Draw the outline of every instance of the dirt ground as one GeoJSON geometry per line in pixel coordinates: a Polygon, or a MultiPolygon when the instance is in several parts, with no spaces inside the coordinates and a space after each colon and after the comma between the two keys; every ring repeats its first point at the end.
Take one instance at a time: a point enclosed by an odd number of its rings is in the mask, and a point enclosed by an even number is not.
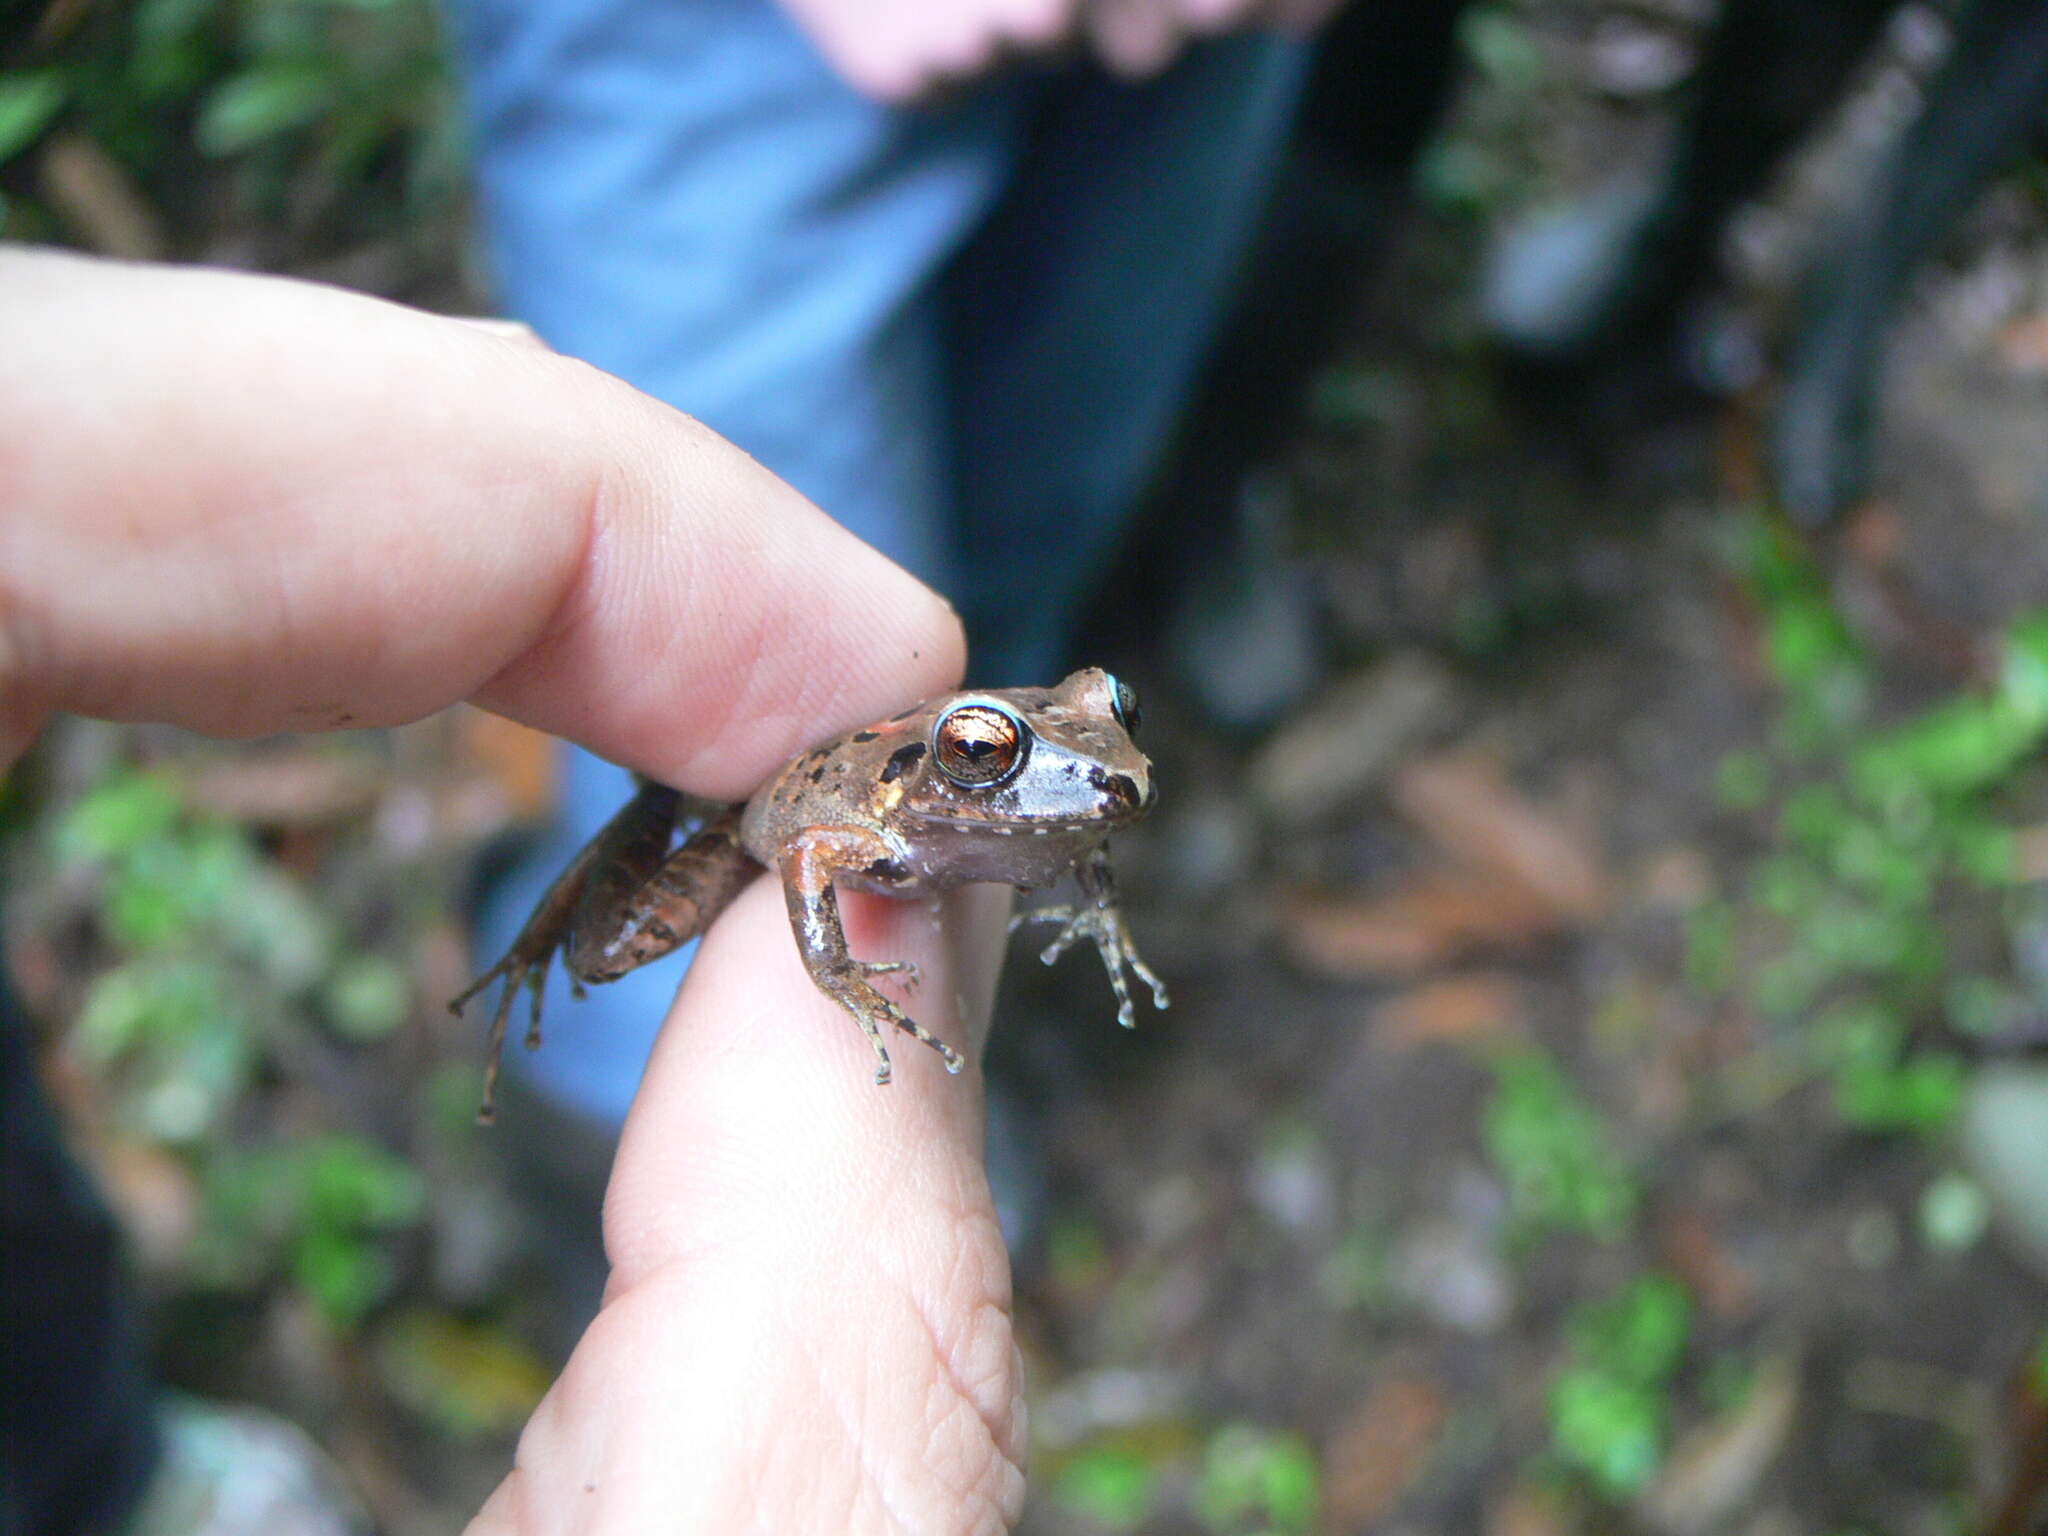
{"type": "MultiPolygon", "coordinates": [[[[1730,556],[1729,530],[1752,500],[1768,374],[1727,404],[1618,446],[1596,473],[1518,417],[1473,346],[1475,230],[1434,223],[1413,234],[1365,298],[1332,378],[1353,381],[1367,409],[1311,423],[1284,465],[1296,549],[1354,669],[1250,756],[1193,727],[1174,697],[1173,669],[1143,626],[1109,626],[1113,662],[1150,682],[1159,761],[1180,785],[1128,856],[1137,928],[1176,987],[1175,1011],[1136,1040],[1001,1049],[1095,1067],[1085,1092],[1062,1089],[1046,1117],[1062,1197],[1050,1249],[1023,1268],[1021,1318],[1038,1347],[1033,1408],[1043,1450],[1032,1532],[1105,1530],[1058,1494],[1062,1458],[1232,1420],[1299,1431],[1321,1454],[1323,1530],[1512,1535],[1583,1530],[1912,1533],[1979,1529],[2022,1446],[2048,1431],[2011,1407],[2012,1373],[2048,1315],[2043,1275],[1994,1238],[1949,1252],[1925,1240],[1918,1212],[1952,1145],[1848,1130],[1813,1081],[1768,1081],[1769,1027],[1687,982],[1687,913],[1738,887],[1761,832],[1716,789],[1719,764],[1769,741],[1775,694],[1730,556]],[[1698,1305],[1691,1351],[1670,1390],[1676,1450],[1641,1493],[1602,1505],[1547,1464],[1549,1395],[1573,1309],[1652,1269],[1678,1275],[1698,1305]],[[1644,1193],[1625,1236],[1517,1241],[1482,1128],[1495,1050],[1536,1041],[1598,1109],[1644,1193]],[[1487,841],[1503,804],[1538,858],[1575,871],[1539,932],[1464,943],[1470,913],[1439,888],[1460,854],[1499,874],[1519,857],[1487,841]],[[1313,769],[1329,738],[1399,746],[1337,797],[1261,794],[1290,751],[1313,769]],[[1737,1361],[1748,1393],[1717,1408],[1716,1376],[1737,1361]]],[[[2039,201],[2010,184],[1980,207],[1918,290],[1893,344],[1875,500],[1816,548],[1834,591],[1900,702],[1964,685],[1984,639],[2047,597],[2048,379],[2025,350],[2048,283],[2039,201]]],[[[1868,107],[1852,107],[1752,218],[1723,321],[1767,343],[1799,246],[1860,154],[1868,107]]],[[[1547,189],[1591,177],[1586,146],[1610,132],[1650,155],[1661,126],[1607,103],[1510,102],[1467,99],[1452,138],[1530,145],[1547,189]]],[[[1544,46],[1569,54],[1614,20],[1553,10],[1544,46]]],[[[1138,1530],[1208,1529],[1169,1493],[1138,1530]]]]}

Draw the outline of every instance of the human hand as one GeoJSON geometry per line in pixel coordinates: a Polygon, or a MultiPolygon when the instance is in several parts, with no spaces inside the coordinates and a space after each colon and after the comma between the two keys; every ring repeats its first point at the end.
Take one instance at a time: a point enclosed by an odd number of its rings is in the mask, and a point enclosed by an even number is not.
{"type": "Polygon", "coordinates": [[[1082,26],[1089,46],[1106,67],[1127,78],[1146,79],[1164,70],[1186,45],[1203,37],[1238,31],[1264,29],[1306,36],[1321,26],[1340,7],[1344,0],[1089,0],[1082,26]]]}
{"type": "Polygon", "coordinates": [[[886,0],[781,0],[784,7],[836,71],[857,90],[884,102],[903,104],[926,98],[987,74],[1013,59],[1053,54],[1075,38],[1084,0],[886,0]]]}
{"type": "MultiPolygon", "coordinates": [[[[482,328],[279,279],[122,266],[0,250],[0,726],[3,764],[51,710],[173,722],[226,736],[399,722],[468,697],[700,794],[737,798],[809,741],[953,686],[963,664],[959,628],[942,602],[709,431],[584,366],[482,328]]],[[[918,1051],[877,1091],[866,1043],[802,970],[773,881],[759,881],[714,925],[668,1022],[629,1122],[606,1205],[612,1276],[603,1309],[523,1436],[515,1465],[472,1530],[998,1530],[1021,1501],[1019,1370],[1010,1334],[1008,1269],[981,1166],[978,1083],[918,1051]]],[[[970,891],[936,929],[923,908],[847,893],[853,941],[924,964],[919,1018],[964,1047],[985,1028],[1006,892],[970,891]]]]}

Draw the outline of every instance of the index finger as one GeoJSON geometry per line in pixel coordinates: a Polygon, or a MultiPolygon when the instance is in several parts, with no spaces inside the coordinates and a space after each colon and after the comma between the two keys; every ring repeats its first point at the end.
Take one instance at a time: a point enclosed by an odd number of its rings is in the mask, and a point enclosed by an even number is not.
{"type": "Polygon", "coordinates": [[[809,741],[951,686],[963,663],[959,625],[943,601],[707,428],[586,366],[477,328],[313,284],[217,272],[136,267],[17,250],[0,252],[0,561],[0,733],[47,710],[168,721],[227,736],[402,722],[467,697],[698,794],[737,799],[809,741]]]}

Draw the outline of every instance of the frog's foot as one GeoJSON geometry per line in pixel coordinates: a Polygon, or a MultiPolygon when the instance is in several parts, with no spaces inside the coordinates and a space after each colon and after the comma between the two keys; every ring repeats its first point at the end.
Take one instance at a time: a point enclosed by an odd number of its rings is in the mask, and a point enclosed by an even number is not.
{"type": "Polygon", "coordinates": [[[489,1124],[495,1119],[495,1096],[504,1042],[513,1001],[522,986],[530,988],[530,1013],[524,1042],[529,1049],[537,1048],[541,1040],[541,1015],[545,984],[555,950],[552,944],[535,955],[518,944],[448,1004],[451,1012],[459,1016],[468,1002],[501,976],[505,981],[491,1024],[482,1097],[477,1114],[479,1123],[489,1124]]]}
{"type": "Polygon", "coordinates": [[[948,1044],[932,1034],[867,982],[864,976],[916,970],[909,962],[866,962],[848,961],[848,971],[818,979],[822,988],[848,1011],[868,1038],[877,1058],[876,1085],[887,1085],[892,1079],[892,1064],[884,1043],[885,1025],[907,1033],[936,1051],[942,1058],[949,1074],[956,1074],[964,1067],[964,1061],[948,1044]]]}
{"type": "Polygon", "coordinates": [[[1165,984],[1138,954],[1118,907],[1104,904],[1042,906],[1016,915],[1011,920],[1011,932],[1030,922],[1058,922],[1064,926],[1039,956],[1044,964],[1052,965],[1080,939],[1092,940],[1103,960],[1118,1003],[1117,1020],[1125,1028],[1135,1028],[1135,1010],[1124,972],[1126,966],[1148,986],[1156,1009],[1165,1010],[1170,1004],[1165,984]]]}

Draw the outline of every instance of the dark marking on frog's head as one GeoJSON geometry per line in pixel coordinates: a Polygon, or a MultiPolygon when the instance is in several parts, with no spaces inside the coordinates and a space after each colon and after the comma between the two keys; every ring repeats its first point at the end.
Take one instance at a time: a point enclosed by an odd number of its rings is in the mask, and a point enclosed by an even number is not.
{"type": "Polygon", "coordinates": [[[888,759],[880,775],[880,783],[894,783],[919,762],[927,751],[926,743],[920,741],[909,743],[893,752],[888,759]]]}
{"type": "Polygon", "coordinates": [[[862,730],[853,734],[850,739],[853,743],[862,744],[876,740],[879,733],[871,730],[862,730]]]}
{"type": "Polygon", "coordinates": [[[1091,767],[1088,772],[1088,783],[1118,803],[1134,811],[1144,809],[1148,803],[1150,786],[1142,793],[1132,777],[1125,774],[1108,772],[1098,767],[1091,767]]]}
{"type": "Polygon", "coordinates": [[[826,765],[821,763],[808,774],[809,781],[814,784],[820,783],[826,771],[826,765]]]}
{"type": "Polygon", "coordinates": [[[890,718],[886,723],[893,724],[898,724],[908,720],[921,711],[924,706],[918,705],[909,708],[890,718]]]}

